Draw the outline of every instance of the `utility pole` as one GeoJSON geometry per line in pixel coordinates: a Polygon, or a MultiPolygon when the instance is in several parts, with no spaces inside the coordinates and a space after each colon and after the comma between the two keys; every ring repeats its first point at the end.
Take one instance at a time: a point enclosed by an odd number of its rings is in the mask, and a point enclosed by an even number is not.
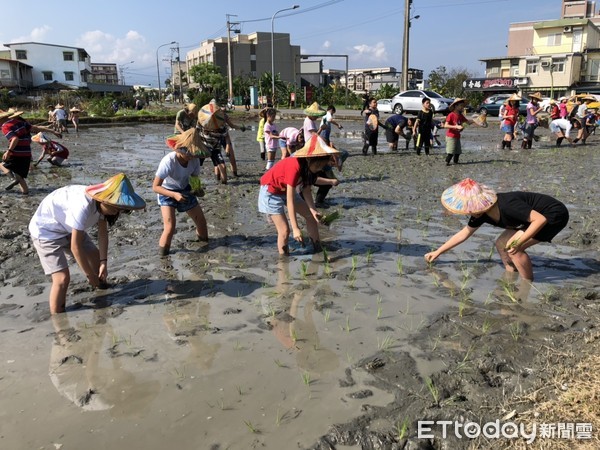
{"type": "Polygon", "coordinates": [[[179,101],[182,105],[183,101],[183,86],[181,78],[180,57],[180,50],[179,43],[177,43],[176,52],[177,50],[177,55],[176,59],[177,63],[177,74],[179,81],[179,101]]]}
{"type": "Polygon", "coordinates": [[[404,28],[402,62],[402,83],[401,90],[403,91],[408,90],[408,80],[409,58],[409,39],[410,17],[410,11],[412,0],[405,0],[404,24],[404,28]]]}
{"type": "MultiPolygon", "coordinates": [[[[237,22],[231,22],[230,19],[232,17],[236,17],[238,15],[226,14],[227,22],[226,21],[228,37],[227,41],[228,57],[228,98],[233,102],[233,72],[232,65],[231,42],[231,36],[232,26],[237,26],[241,23],[237,22]]],[[[240,33],[240,29],[238,28],[233,30],[235,34],[240,33]]]]}

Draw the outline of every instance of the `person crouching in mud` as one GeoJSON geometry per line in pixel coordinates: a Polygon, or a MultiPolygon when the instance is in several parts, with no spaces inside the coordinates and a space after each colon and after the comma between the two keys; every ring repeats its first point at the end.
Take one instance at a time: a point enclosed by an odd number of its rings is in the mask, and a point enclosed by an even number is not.
{"type": "Polygon", "coordinates": [[[524,280],[533,281],[533,270],[530,258],[525,250],[541,242],[550,242],[568,224],[569,214],[565,205],[552,197],[544,194],[529,192],[516,192],[496,193],[490,188],[471,179],[467,178],[445,190],[441,198],[443,206],[453,214],[470,214],[471,218],[466,226],[435,251],[428,253],[424,256],[427,262],[433,262],[442,254],[467,240],[484,222],[505,229],[496,241],[496,248],[508,272],[517,272],[524,280]]]}
{"type": "Polygon", "coordinates": [[[45,274],[51,275],[52,281],[49,298],[50,313],[55,314],[65,312],[67,290],[70,282],[70,275],[66,254],[72,255],[86,276],[91,286],[95,288],[104,286],[107,279],[108,241],[107,224],[111,226],[115,223],[121,212],[145,208],[146,202],[136,194],[127,176],[121,173],[100,184],[91,186],[75,185],[65,186],[54,191],[44,198],[29,223],[29,231],[45,274]],[[92,241],[86,230],[98,224],[98,248],[92,241]]]}
{"type": "Polygon", "coordinates": [[[261,186],[258,201],[258,208],[260,212],[269,215],[277,231],[278,236],[277,243],[278,250],[280,255],[289,255],[288,243],[290,228],[284,211],[287,205],[293,238],[300,243],[304,245],[304,239],[297,221],[297,213],[305,218],[309,236],[312,242],[314,252],[321,251],[321,246],[318,225],[320,213],[316,210],[310,185],[314,184],[315,175],[325,167],[333,155],[340,153],[335,149],[330,147],[317,135],[313,135],[304,146],[292,156],[279,161],[260,178],[261,186]],[[304,200],[297,192],[297,187],[301,187],[304,200]]]}

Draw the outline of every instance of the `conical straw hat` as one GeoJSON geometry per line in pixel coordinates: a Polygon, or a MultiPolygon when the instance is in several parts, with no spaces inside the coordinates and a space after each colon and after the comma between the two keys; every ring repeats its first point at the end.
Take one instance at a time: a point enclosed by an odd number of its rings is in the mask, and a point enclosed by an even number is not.
{"type": "Polygon", "coordinates": [[[312,136],[305,144],[302,148],[294,153],[294,156],[298,158],[309,158],[327,156],[331,156],[339,154],[338,150],[326,144],[326,143],[319,135],[313,134],[312,136]]]}
{"type": "Polygon", "coordinates": [[[446,189],[441,196],[441,201],[444,207],[449,211],[455,214],[477,214],[482,213],[490,209],[497,202],[497,195],[492,189],[469,178],[467,178],[446,189]]]}
{"type": "Polygon", "coordinates": [[[308,107],[304,109],[304,113],[309,116],[316,117],[321,117],[325,115],[326,111],[321,107],[319,105],[316,101],[308,107]]]}
{"type": "Polygon", "coordinates": [[[146,207],[146,202],[138,195],[134,191],[132,184],[123,172],[112,177],[103,183],[95,185],[89,186],[85,189],[86,194],[95,200],[105,204],[126,210],[135,209],[142,209],[146,207]]]}

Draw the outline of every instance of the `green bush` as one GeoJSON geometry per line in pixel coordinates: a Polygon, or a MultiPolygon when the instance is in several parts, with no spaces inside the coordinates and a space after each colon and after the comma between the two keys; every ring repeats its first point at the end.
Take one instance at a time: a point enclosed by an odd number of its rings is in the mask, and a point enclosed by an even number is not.
{"type": "Polygon", "coordinates": [[[88,104],[88,108],[87,110],[88,114],[94,116],[111,117],[115,115],[112,105],[114,99],[109,97],[105,97],[100,99],[91,99],[88,104]]]}

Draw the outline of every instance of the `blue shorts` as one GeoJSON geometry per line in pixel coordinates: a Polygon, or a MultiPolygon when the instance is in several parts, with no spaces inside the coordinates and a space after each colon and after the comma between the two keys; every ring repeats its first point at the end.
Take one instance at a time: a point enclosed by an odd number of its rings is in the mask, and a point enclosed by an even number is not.
{"type": "Polygon", "coordinates": [[[178,192],[184,194],[184,200],[179,202],[170,197],[164,196],[160,194],[157,195],[158,203],[161,207],[164,206],[176,208],[177,212],[186,212],[199,205],[196,196],[191,193],[191,187],[188,185],[185,190],[173,190],[173,192],[178,192]]]}
{"type": "MultiPolygon", "coordinates": [[[[287,198],[286,194],[273,194],[268,191],[268,185],[262,185],[260,189],[258,200],[258,211],[265,214],[274,215],[285,214],[285,208],[287,204],[287,198]]],[[[296,192],[294,197],[295,201],[303,201],[299,194],[296,192]]]]}
{"type": "Polygon", "coordinates": [[[512,134],[514,131],[514,125],[503,124],[501,128],[502,131],[508,134],[512,134]]]}

